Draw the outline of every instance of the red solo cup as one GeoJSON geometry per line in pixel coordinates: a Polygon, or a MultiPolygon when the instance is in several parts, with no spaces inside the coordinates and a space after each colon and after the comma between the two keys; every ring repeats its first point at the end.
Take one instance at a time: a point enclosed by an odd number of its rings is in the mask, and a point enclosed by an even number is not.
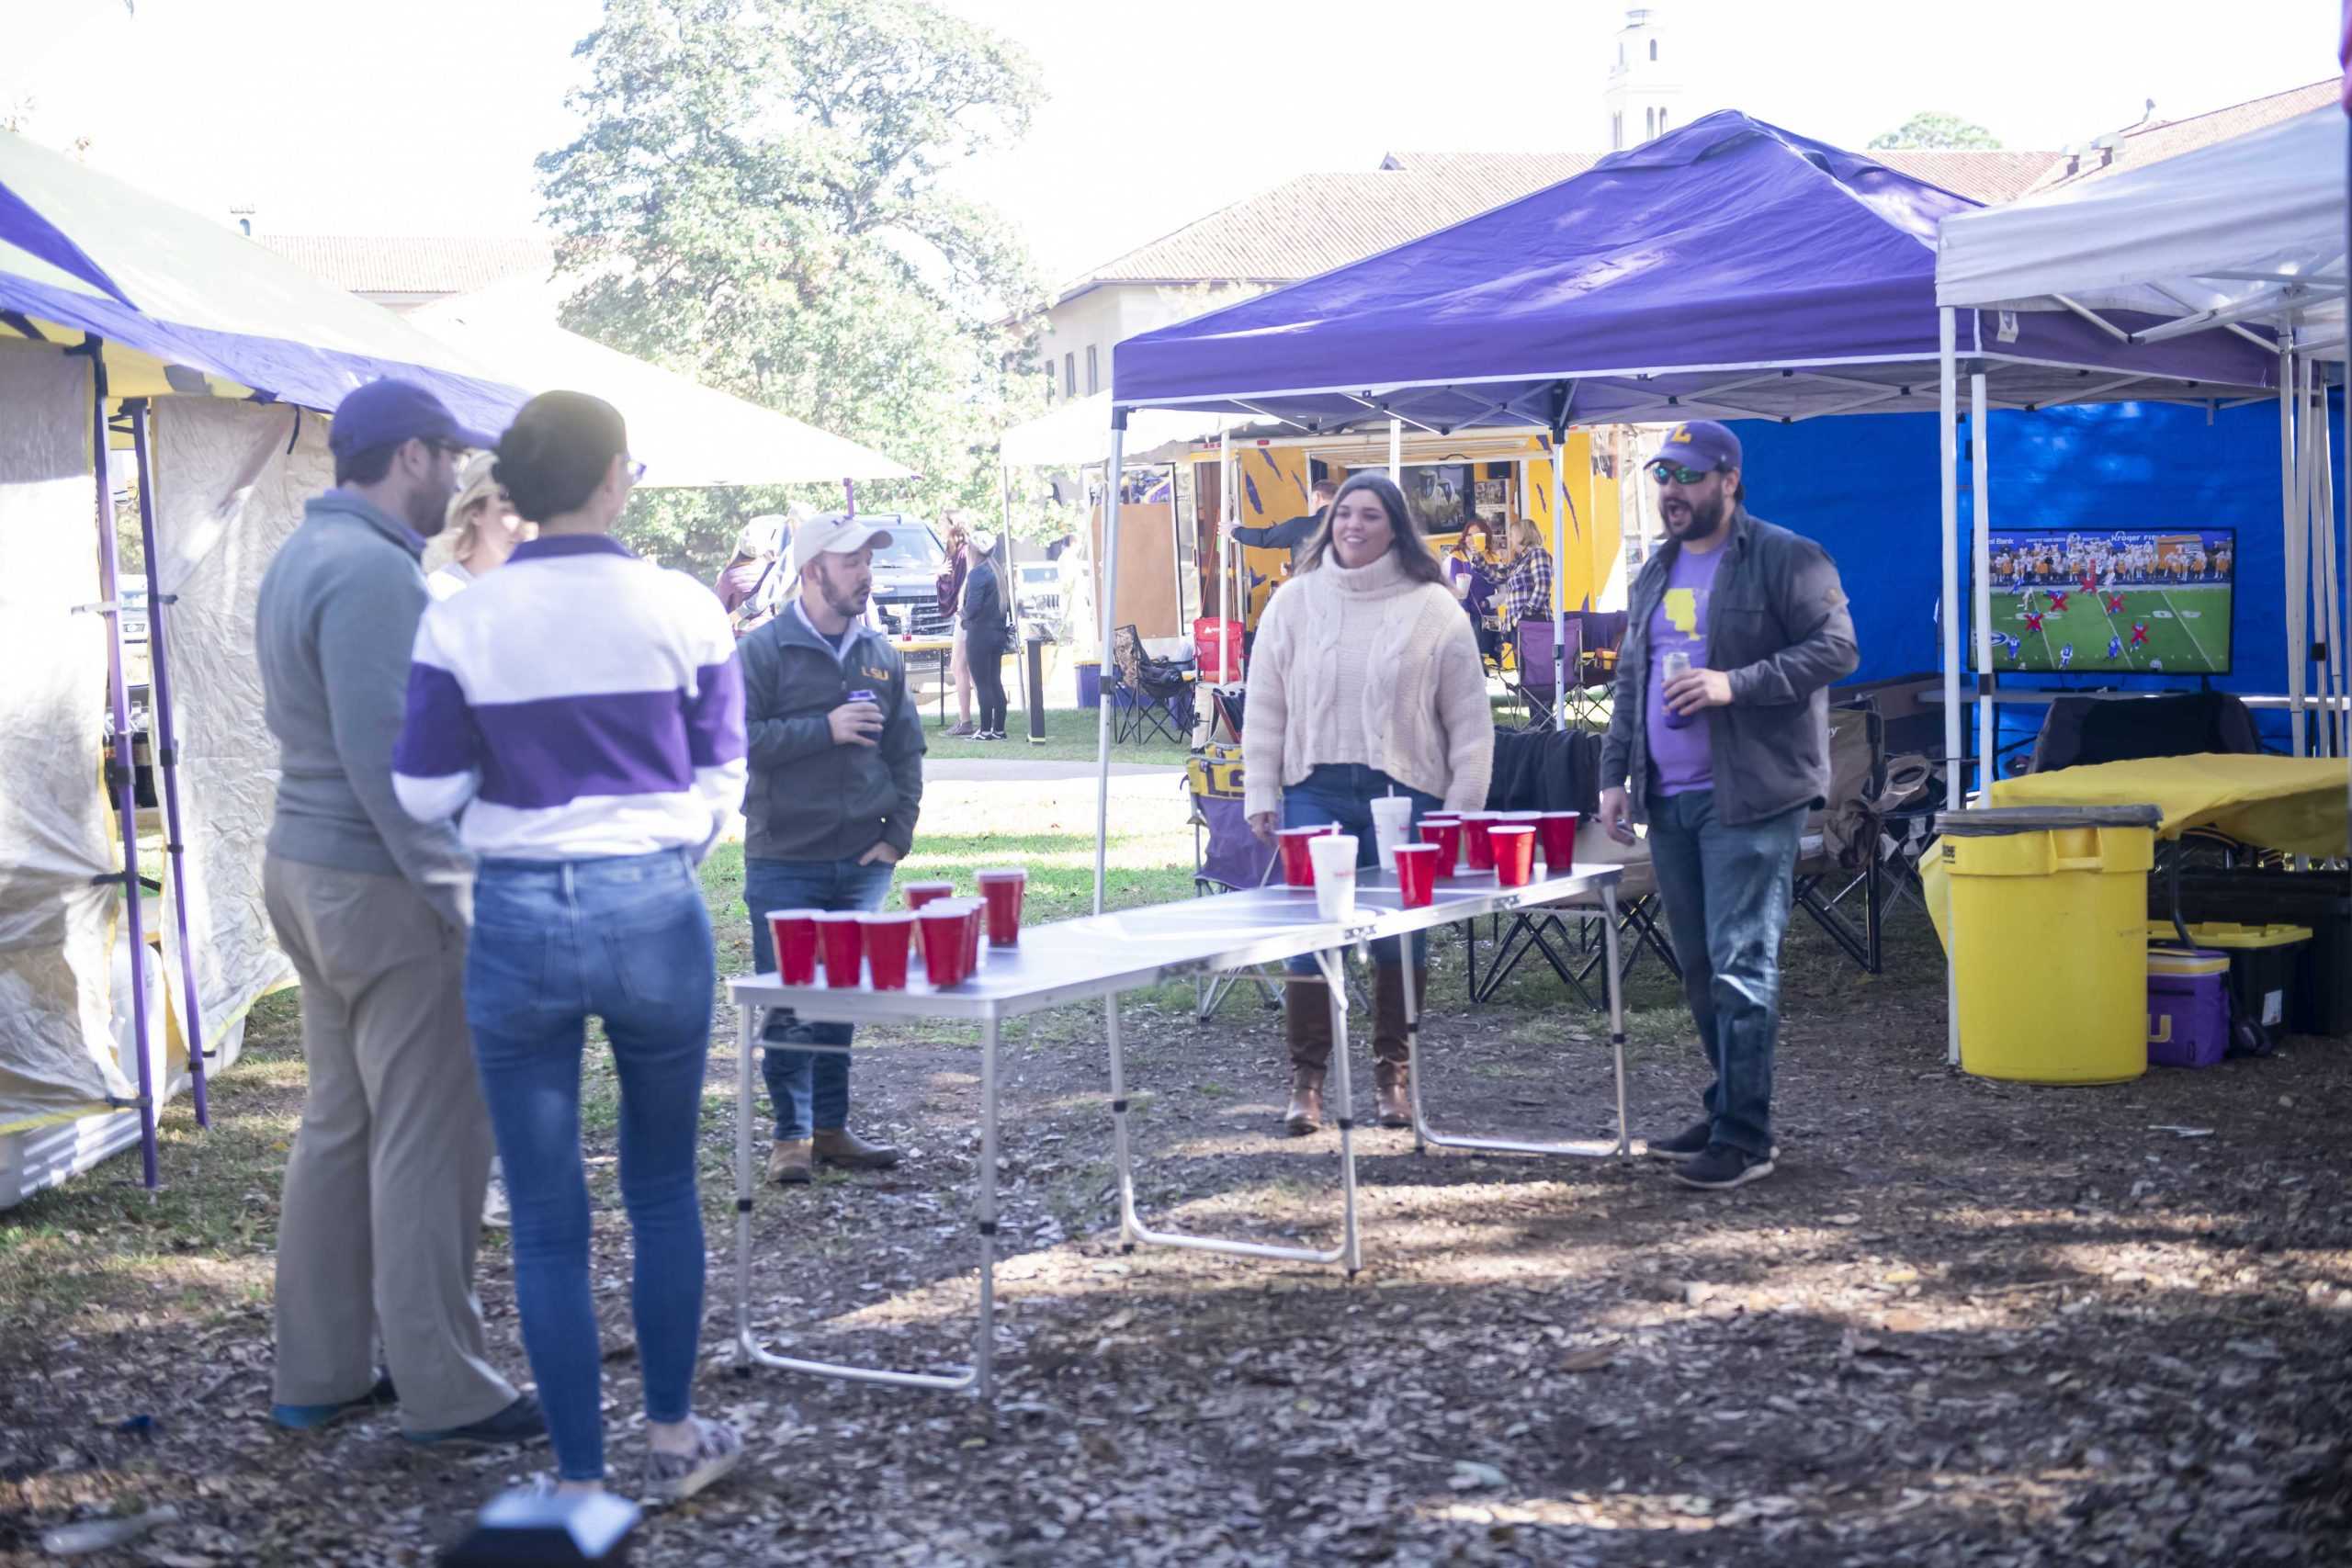
{"type": "Polygon", "coordinates": [[[1442,819],[1425,818],[1419,825],[1421,841],[1438,851],[1433,869],[1435,876],[1442,879],[1450,879],[1455,876],[1462,840],[1462,824],[1456,819],[1442,819]]]}
{"type": "Polygon", "coordinates": [[[1281,851],[1285,882],[1292,888],[1312,888],[1315,884],[1311,859],[1306,847],[1308,840],[1331,833],[1334,829],[1330,825],[1279,829],[1276,837],[1281,851]]]}
{"type": "Polygon", "coordinates": [[[1461,824],[1463,831],[1463,851],[1464,868],[1471,872],[1494,870],[1495,863],[1490,833],[1496,820],[1496,813],[1464,813],[1461,824]]]}
{"type": "Polygon", "coordinates": [[[770,910],[767,914],[780,983],[786,986],[811,986],[815,983],[819,947],[816,922],[817,911],[806,909],[770,910]]]}
{"type": "Polygon", "coordinates": [[[967,921],[964,912],[943,900],[929,904],[916,919],[927,980],[934,988],[948,988],[964,979],[963,955],[967,921]]]}
{"type": "Polygon", "coordinates": [[[937,898],[952,897],[954,893],[954,883],[944,880],[909,882],[901,886],[901,895],[908,911],[918,911],[930,902],[937,898]]]}
{"type": "Polygon", "coordinates": [[[827,986],[831,988],[857,988],[862,979],[863,939],[858,912],[828,912],[818,913],[814,919],[822,952],[827,986]]]}
{"type": "Polygon", "coordinates": [[[1433,900],[1434,883],[1442,853],[1440,845],[1424,841],[1419,844],[1399,845],[1395,848],[1396,874],[1401,907],[1410,908],[1429,907],[1433,900]]]}
{"type": "Polygon", "coordinates": [[[1498,824],[1492,826],[1489,836],[1498,886],[1526,886],[1532,878],[1536,829],[1527,824],[1498,824]]]}
{"type": "Polygon", "coordinates": [[[958,901],[966,920],[966,938],[962,966],[967,976],[972,974],[980,966],[983,934],[986,927],[986,902],[978,898],[966,898],[958,901]]]}
{"type": "Polygon", "coordinates": [[[862,915],[860,923],[872,987],[876,990],[903,990],[907,987],[910,940],[918,916],[905,912],[879,912],[862,915]]]}
{"type": "Polygon", "coordinates": [[[986,911],[989,944],[1000,948],[1018,945],[1027,874],[1023,867],[981,870],[977,876],[986,911]]]}
{"type": "Polygon", "coordinates": [[[1537,823],[1539,840],[1546,865],[1554,873],[1565,873],[1572,868],[1576,836],[1581,814],[1571,811],[1550,811],[1542,814],[1537,823]]]}

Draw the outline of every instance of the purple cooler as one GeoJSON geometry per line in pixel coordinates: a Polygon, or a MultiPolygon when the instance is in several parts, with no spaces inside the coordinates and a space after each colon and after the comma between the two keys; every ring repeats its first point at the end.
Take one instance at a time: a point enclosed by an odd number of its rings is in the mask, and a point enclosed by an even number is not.
{"type": "Polygon", "coordinates": [[[2152,1066],[2206,1067],[2222,1061],[2229,1041],[2229,958],[2224,953],[2175,948],[2152,948],[2148,953],[2149,1018],[2148,1060],[2152,1066]]]}

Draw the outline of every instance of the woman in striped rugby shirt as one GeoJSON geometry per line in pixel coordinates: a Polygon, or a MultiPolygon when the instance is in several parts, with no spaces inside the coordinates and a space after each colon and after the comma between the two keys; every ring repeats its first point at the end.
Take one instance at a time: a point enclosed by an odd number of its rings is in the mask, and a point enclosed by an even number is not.
{"type": "Polygon", "coordinates": [[[695,1141],[715,981],[713,938],[695,869],[743,792],[745,745],[741,685],[727,615],[696,581],[640,561],[608,534],[639,475],[617,410],[582,393],[552,392],[532,400],[500,441],[495,478],[540,535],[469,591],[431,606],[419,627],[394,780],[404,808],[422,820],[461,816],[460,838],[480,857],[466,973],[467,1019],[510,1190],[515,1283],[525,1340],[548,1421],[561,1490],[602,1487],[601,1348],[589,1282],[590,1208],[579,1138],[580,1071],[589,1016],[602,1018],[620,1083],[620,1188],[635,1240],[634,1310],[649,1434],[641,1496],[687,1496],[734,1466],[742,1440],[729,1427],[692,1414],[691,1387],[702,1322],[705,1245],[695,1179],[695,1141]]]}

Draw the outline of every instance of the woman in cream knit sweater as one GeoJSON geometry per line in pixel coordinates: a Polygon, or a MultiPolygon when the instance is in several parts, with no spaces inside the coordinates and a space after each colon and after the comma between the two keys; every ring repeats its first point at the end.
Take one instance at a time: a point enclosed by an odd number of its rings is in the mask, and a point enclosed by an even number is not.
{"type": "MultiPolygon", "coordinates": [[[[1335,822],[1360,840],[1362,865],[1376,863],[1370,801],[1394,792],[1413,799],[1415,820],[1427,811],[1483,807],[1491,769],[1494,732],[1483,670],[1473,631],[1398,490],[1385,475],[1364,472],[1342,485],[1296,574],[1274,594],[1261,623],[1249,672],[1244,750],[1245,805],[1252,829],[1270,839],[1277,827],[1335,822]]],[[[1295,1135],[1318,1131],[1323,1119],[1322,1089],[1333,1040],[1329,998],[1311,959],[1291,960],[1284,1010],[1295,1079],[1285,1123],[1295,1135]]],[[[1395,940],[1375,943],[1374,1056],[1380,1122],[1388,1126],[1409,1125],[1401,954],[1395,940]]],[[[1412,956],[1417,994],[1425,994],[1426,945],[1417,934],[1412,956]]]]}

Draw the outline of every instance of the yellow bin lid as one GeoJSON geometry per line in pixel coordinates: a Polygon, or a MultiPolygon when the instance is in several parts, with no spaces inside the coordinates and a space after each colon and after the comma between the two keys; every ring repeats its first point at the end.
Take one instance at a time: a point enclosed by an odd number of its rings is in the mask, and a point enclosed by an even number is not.
{"type": "MultiPolygon", "coordinates": [[[[2249,925],[2234,922],[2200,922],[2188,925],[2189,937],[2200,946],[2239,950],[2264,949],[2285,946],[2313,939],[2313,929],[2292,925],[2249,925]]],[[[2151,920],[2147,927],[2152,941],[2177,940],[2177,933],[2170,922],[2151,920]]]]}

